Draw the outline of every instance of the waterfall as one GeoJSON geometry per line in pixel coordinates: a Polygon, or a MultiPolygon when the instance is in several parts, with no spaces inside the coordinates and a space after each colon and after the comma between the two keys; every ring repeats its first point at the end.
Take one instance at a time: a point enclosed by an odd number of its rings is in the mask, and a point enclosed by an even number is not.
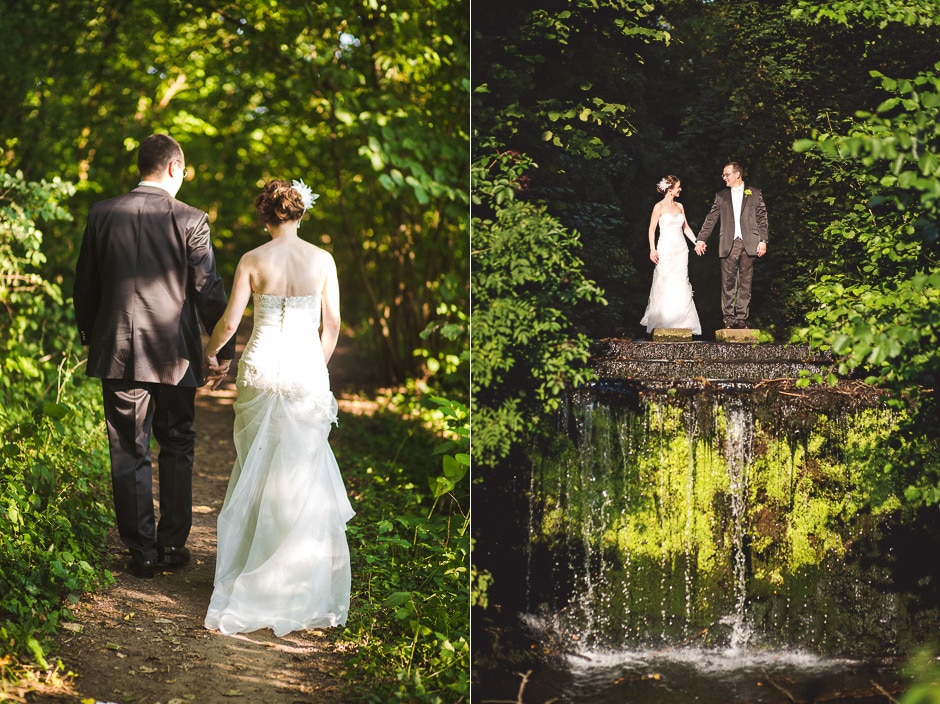
{"type": "Polygon", "coordinates": [[[905,411],[884,408],[880,391],[853,380],[804,388],[794,381],[805,373],[828,377],[834,361],[826,353],[796,345],[725,345],[614,340],[596,341],[590,361],[599,381],[567,395],[551,436],[535,438],[528,454],[518,453],[474,491],[484,511],[475,513],[476,558],[493,573],[491,596],[501,605],[480,615],[476,636],[492,646],[493,660],[474,665],[483,701],[522,701],[552,701],[597,704],[697,702],[701,704],[754,704],[783,701],[835,701],[844,692],[899,693],[905,685],[899,664],[919,645],[935,637],[940,610],[940,568],[932,556],[940,550],[940,520],[933,506],[916,511],[903,496],[914,470],[911,451],[917,440],[897,430],[908,420],[905,411]]]}
{"type": "Polygon", "coordinates": [[[738,652],[785,647],[832,655],[880,651],[887,635],[901,633],[908,625],[897,596],[880,589],[875,578],[862,579],[864,564],[850,553],[862,526],[877,533],[878,519],[897,507],[898,491],[876,458],[865,457],[859,437],[886,432],[891,425],[888,412],[875,408],[836,418],[819,412],[798,421],[786,404],[756,407],[747,390],[733,387],[707,393],[626,398],[598,387],[570,398],[565,427],[552,446],[536,453],[529,489],[526,601],[529,623],[572,651],[594,653],[623,647],[659,650],[690,646],[738,652]]]}
{"type": "Polygon", "coordinates": [[[747,598],[747,569],[745,555],[745,538],[748,502],[748,468],[751,449],[753,418],[749,408],[738,399],[727,407],[727,425],[725,439],[725,455],[728,464],[729,492],[733,541],[732,546],[734,605],[734,611],[730,618],[731,628],[730,647],[734,652],[746,646],[751,632],[747,625],[745,609],[747,598]]]}

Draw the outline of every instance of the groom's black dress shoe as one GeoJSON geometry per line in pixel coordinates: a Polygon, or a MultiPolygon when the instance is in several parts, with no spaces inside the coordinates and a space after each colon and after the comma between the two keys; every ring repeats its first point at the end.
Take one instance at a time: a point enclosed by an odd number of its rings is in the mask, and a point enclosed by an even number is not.
{"type": "Polygon", "coordinates": [[[158,547],[158,556],[157,565],[161,568],[173,569],[187,565],[190,561],[191,557],[189,550],[184,547],[158,547]]]}
{"type": "Polygon", "coordinates": [[[132,557],[128,562],[126,567],[129,572],[135,576],[142,579],[153,579],[156,573],[157,563],[155,560],[139,560],[132,557]]]}

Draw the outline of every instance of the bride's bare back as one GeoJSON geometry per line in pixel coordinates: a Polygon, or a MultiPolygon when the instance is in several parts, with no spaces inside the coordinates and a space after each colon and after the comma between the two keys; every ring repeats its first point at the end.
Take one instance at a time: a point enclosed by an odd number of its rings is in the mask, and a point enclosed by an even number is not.
{"type": "Polygon", "coordinates": [[[278,238],[251,251],[244,256],[242,263],[246,266],[252,291],[258,293],[283,296],[296,296],[322,294],[330,272],[336,273],[332,258],[328,253],[316,246],[296,238],[278,238]]]}
{"type": "Polygon", "coordinates": [[[211,368],[219,362],[214,357],[221,347],[235,332],[253,293],[283,296],[321,295],[321,339],[325,360],[329,361],[335,348],[340,327],[339,289],[334,259],[328,252],[297,237],[297,220],[268,226],[273,240],[246,253],[239,262],[226,310],[213,331],[205,351],[211,368]]]}

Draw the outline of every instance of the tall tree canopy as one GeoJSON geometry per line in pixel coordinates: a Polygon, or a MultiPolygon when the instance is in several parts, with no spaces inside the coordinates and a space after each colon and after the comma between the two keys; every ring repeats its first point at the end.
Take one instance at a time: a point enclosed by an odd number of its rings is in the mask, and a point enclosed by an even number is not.
{"type": "MultiPolygon", "coordinates": [[[[447,339],[422,340],[420,334],[434,318],[458,315],[468,304],[469,9],[467,0],[407,0],[391,5],[364,0],[338,2],[167,0],[150,2],[71,0],[15,0],[6,5],[0,21],[7,48],[0,60],[5,100],[0,126],[4,141],[0,165],[35,179],[58,176],[79,185],[70,207],[79,222],[90,201],[129,189],[137,181],[133,150],[150,132],[169,132],[183,143],[191,173],[179,196],[209,212],[223,269],[231,273],[239,255],[263,240],[253,209],[254,196],[267,178],[302,178],[322,196],[300,232],[335,253],[343,286],[345,318],[373,354],[364,371],[389,380],[419,372],[415,348],[430,345],[433,354],[447,352],[447,339]]],[[[47,249],[60,277],[67,282],[81,225],[46,228],[47,249]]]]}
{"type": "MultiPolygon", "coordinates": [[[[799,0],[665,0],[653,3],[623,1],[599,4],[536,2],[488,7],[474,27],[480,36],[473,77],[487,86],[474,110],[474,134],[496,136],[505,146],[527,154],[540,167],[529,175],[525,197],[544,202],[563,224],[580,231],[585,275],[602,286],[609,306],[586,306],[577,319],[591,336],[638,335],[652,275],[645,238],[657,180],[670,173],[681,177],[686,210],[694,230],[700,226],[716,191],[724,187],[719,178],[723,164],[735,159],[745,166],[745,181],[762,187],[770,210],[771,245],[756,274],[752,320],[782,342],[804,323],[812,302],[807,293],[819,262],[830,259],[831,251],[819,234],[827,208],[815,195],[816,170],[812,157],[793,151],[793,142],[861,110],[871,110],[884,99],[874,72],[909,78],[933,69],[940,32],[928,3],[917,1],[816,3],[799,0]]],[[[708,255],[690,261],[690,274],[705,329],[720,326],[717,261],[708,255]]]]}
{"type": "MultiPolygon", "coordinates": [[[[521,281],[519,262],[532,254],[521,242],[553,232],[567,271],[541,266],[541,291],[552,293],[536,310],[543,315],[563,309],[550,334],[541,336],[537,314],[510,329],[517,347],[489,344],[487,328],[474,329],[474,355],[486,372],[474,380],[477,401],[504,409],[506,400],[518,399],[527,425],[552,403],[531,401],[540,381],[548,377],[544,359],[568,358],[570,383],[585,379],[576,368],[582,357],[558,340],[646,335],[640,324],[652,277],[646,233],[659,179],[671,173],[682,179],[685,210],[697,231],[721,183],[721,168],[731,160],[743,163],[745,182],[762,187],[770,214],[770,247],[756,270],[751,322],[778,341],[809,340],[843,355],[843,373],[862,374],[898,389],[935,388],[940,359],[937,353],[937,215],[936,98],[940,33],[933,3],[917,0],[815,2],[808,0],[691,0],[568,2],[530,0],[521,4],[484,2],[474,29],[474,141],[479,163],[532,163],[536,167],[484,184],[475,201],[484,229],[521,201],[542,206],[538,213],[552,227],[534,228],[532,218],[514,224],[521,241],[494,271],[491,248],[472,253],[487,281],[521,281]],[[484,387],[493,364],[512,356],[514,367],[493,390],[484,387]],[[569,287],[583,286],[575,298],[569,287]]],[[[690,276],[707,338],[720,325],[718,260],[710,253],[690,260],[690,276]]],[[[490,297],[494,287],[482,287],[473,305],[487,323],[499,302],[490,297]]],[[[502,430],[520,432],[519,414],[506,414],[502,430]]],[[[514,295],[532,296],[531,282],[514,295]]]]}
{"type": "MultiPolygon", "coordinates": [[[[558,405],[565,386],[590,378],[584,369],[589,339],[577,330],[578,308],[583,305],[587,318],[603,320],[601,289],[611,278],[599,259],[583,267],[595,273],[591,279],[582,275],[581,240],[605,243],[616,252],[619,217],[612,207],[609,174],[622,157],[621,141],[634,132],[628,100],[635,73],[610,69],[639,64],[638,49],[647,42],[668,39],[667,31],[645,25],[651,6],[639,0],[578,0],[570,3],[482,3],[474,29],[476,56],[481,57],[474,71],[474,245],[472,254],[474,297],[473,357],[474,371],[472,388],[478,413],[476,455],[480,475],[510,454],[514,445],[530,437],[558,405]]],[[[607,262],[625,261],[623,256],[605,258],[607,262]]]]}

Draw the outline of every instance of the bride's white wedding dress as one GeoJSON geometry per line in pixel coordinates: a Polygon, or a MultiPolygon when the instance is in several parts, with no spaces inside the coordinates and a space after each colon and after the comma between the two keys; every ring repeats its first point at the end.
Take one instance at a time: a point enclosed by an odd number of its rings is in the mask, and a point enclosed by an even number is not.
{"type": "Polygon", "coordinates": [[[271,628],[278,637],[295,630],[342,625],[348,616],[351,575],[345,523],[354,515],[327,437],[337,412],[318,332],[322,297],[254,294],[254,327],[238,366],[234,435],[237,456],[218,523],[218,549],[214,588],[204,626],[229,634],[271,628]]]}
{"type": "Polygon", "coordinates": [[[684,216],[680,213],[663,213],[659,220],[659,237],[656,248],[659,254],[659,261],[655,268],[646,312],[640,322],[650,332],[657,328],[690,328],[694,334],[701,334],[701,326],[693,298],[693,292],[688,277],[689,248],[683,233],[684,216]]]}

